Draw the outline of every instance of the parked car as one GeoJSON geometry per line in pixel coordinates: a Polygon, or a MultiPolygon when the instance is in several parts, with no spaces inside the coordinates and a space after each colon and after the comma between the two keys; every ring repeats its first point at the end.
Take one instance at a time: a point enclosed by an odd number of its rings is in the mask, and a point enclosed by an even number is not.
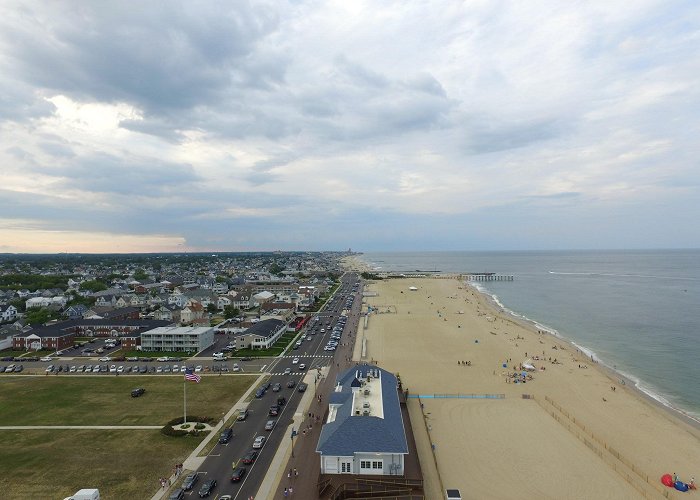
{"type": "MultiPolygon", "coordinates": [[[[54,365],[49,365],[46,369],[45,371],[48,373],[52,373],[54,370],[54,365]]],[[[4,372],[4,369],[3,370],[4,372]]]]}
{"type": "Polygon", "coordinates": [[[252,446],[253,449],[259,449],[263,447],[266,437],[264,436],[257,436],[254,441],[253,445],[252,446]]]}
{"type": "Polygon", "coordinates": [[[240,482],[245,475],[246,471],[246,467],[237,467],[233,472],[231,478],[231,482],[240,482]]]}
{"type": "Polygon", "coordinates": [[[184,500],[185,496],[185,490],[181,488],[177,488],[172,492],[171,493],[168,498],[170,500],[184,500]]]}
{"type": "Polygon", "coordinates": [[[220,436],[219,441],[220,444],[224,444],[228,443],[231,439],[233,435],[233,432],[231,428],[227,428],[222,432],[220,436]]]}
{"type": "Polygon", "coordinates": [[[245,409],[240,411],[237,417],[237,421],[245,421],[249,413],[249,409],[245,409]]]}
{"type": "Polygon", "coordinates": [[[187,491],[191,490],[198,481],[199,477],[199,472],[195,472],[188,475],[183,482],[182,487],[185,491],[187,491]]]}
{"type": "Polygon", "coordinates": [[[258,452],[254,450],[253,450],[251,451],[250,451],[241,459],[242,463],[247,464],[252,464],[258,456],[258,452]]]}
{"type": "Polygon", "coordinates": [[[204,482],[201,487],[198,493],[200,498],[209,497],[212,492],[215,487],[216,487],[217,483],[216,479],[211,479],[204,482]]]}
{"type": "Polygon", "coordinates": [[[144,394],[145,393],[145,389],[143,388],[137,388],[131,391],[131,396],[134,397],[138,397],[144,394]]]}

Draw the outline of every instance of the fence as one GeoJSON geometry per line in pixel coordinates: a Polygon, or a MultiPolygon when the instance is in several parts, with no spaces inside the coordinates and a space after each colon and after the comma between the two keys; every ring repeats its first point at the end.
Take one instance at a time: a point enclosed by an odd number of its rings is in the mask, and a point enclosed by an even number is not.
{"type": "Polygon", "coordinates": [[[423,411],[423,404],[421,401],[421,396],[417,396],[409,395],[408,398],[415,397],[417,398],[420,405],[420,410],[423,417],[423,421],[425,428],[426,433],[429,439],[431,446],[431,453],[433,458],[435,469],[437,473],[438,479],[440,486],[440,491],[445,491],[443,482],[438,465],[436,456],[434,443],[432,441],[432,437],[430,433],[430,430],[425,413],[423,411]]]}
{"type": "Polygon", "coordinates": [[[406,396],[409,398],[426,399],[504,399],[506,394],[461,394],[430,394],[410,395],[406,396]]]}
{"type": "Polygon", "coordinates": [[[665,487],[655,478],[650,479],[648,475],[632,462],[596,435],[589,429],[550,398],[545,396],[545,401],[550,404],[552,409],[546,406],[537,398],[536,402],[558,422],[578,438],[592,451],[610,466],[645,498],[658,498],[654,493],[666,498],[676,498],[672,490],[665,487]],[[649,491],[649,485],[653,489],[653,493],[649,491]]]}

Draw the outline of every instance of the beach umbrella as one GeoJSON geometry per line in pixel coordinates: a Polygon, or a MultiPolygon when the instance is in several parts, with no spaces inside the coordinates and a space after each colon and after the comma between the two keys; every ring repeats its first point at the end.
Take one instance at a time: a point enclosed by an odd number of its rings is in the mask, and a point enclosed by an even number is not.
{"type": "Polygon", "coordinates": [[[672,476],[669,474],[665,474],[661,477],[661,481],[665,486],[672,487],[674,486],[672,476]]]}

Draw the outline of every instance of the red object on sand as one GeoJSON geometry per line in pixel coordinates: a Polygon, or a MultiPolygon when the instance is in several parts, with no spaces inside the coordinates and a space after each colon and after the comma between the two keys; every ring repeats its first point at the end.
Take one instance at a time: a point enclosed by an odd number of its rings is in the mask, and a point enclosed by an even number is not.
{"type": "Polygon", "coordinates": [[[666,486],[670,487],[674,487],[673,479],[671,475],[669,474],[664,474],[661,478],[661,482],[666,486]]]}

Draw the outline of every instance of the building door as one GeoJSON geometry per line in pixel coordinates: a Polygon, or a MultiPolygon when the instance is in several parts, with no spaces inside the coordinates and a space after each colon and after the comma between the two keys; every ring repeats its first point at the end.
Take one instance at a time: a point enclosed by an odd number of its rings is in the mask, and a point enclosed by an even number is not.
{"type": "Polygon", "coordinates": [[[352,473],[352,461],[347,461],[343,460],[345,461],[340,462],[340,472],[348,474],[352,473]]]}

